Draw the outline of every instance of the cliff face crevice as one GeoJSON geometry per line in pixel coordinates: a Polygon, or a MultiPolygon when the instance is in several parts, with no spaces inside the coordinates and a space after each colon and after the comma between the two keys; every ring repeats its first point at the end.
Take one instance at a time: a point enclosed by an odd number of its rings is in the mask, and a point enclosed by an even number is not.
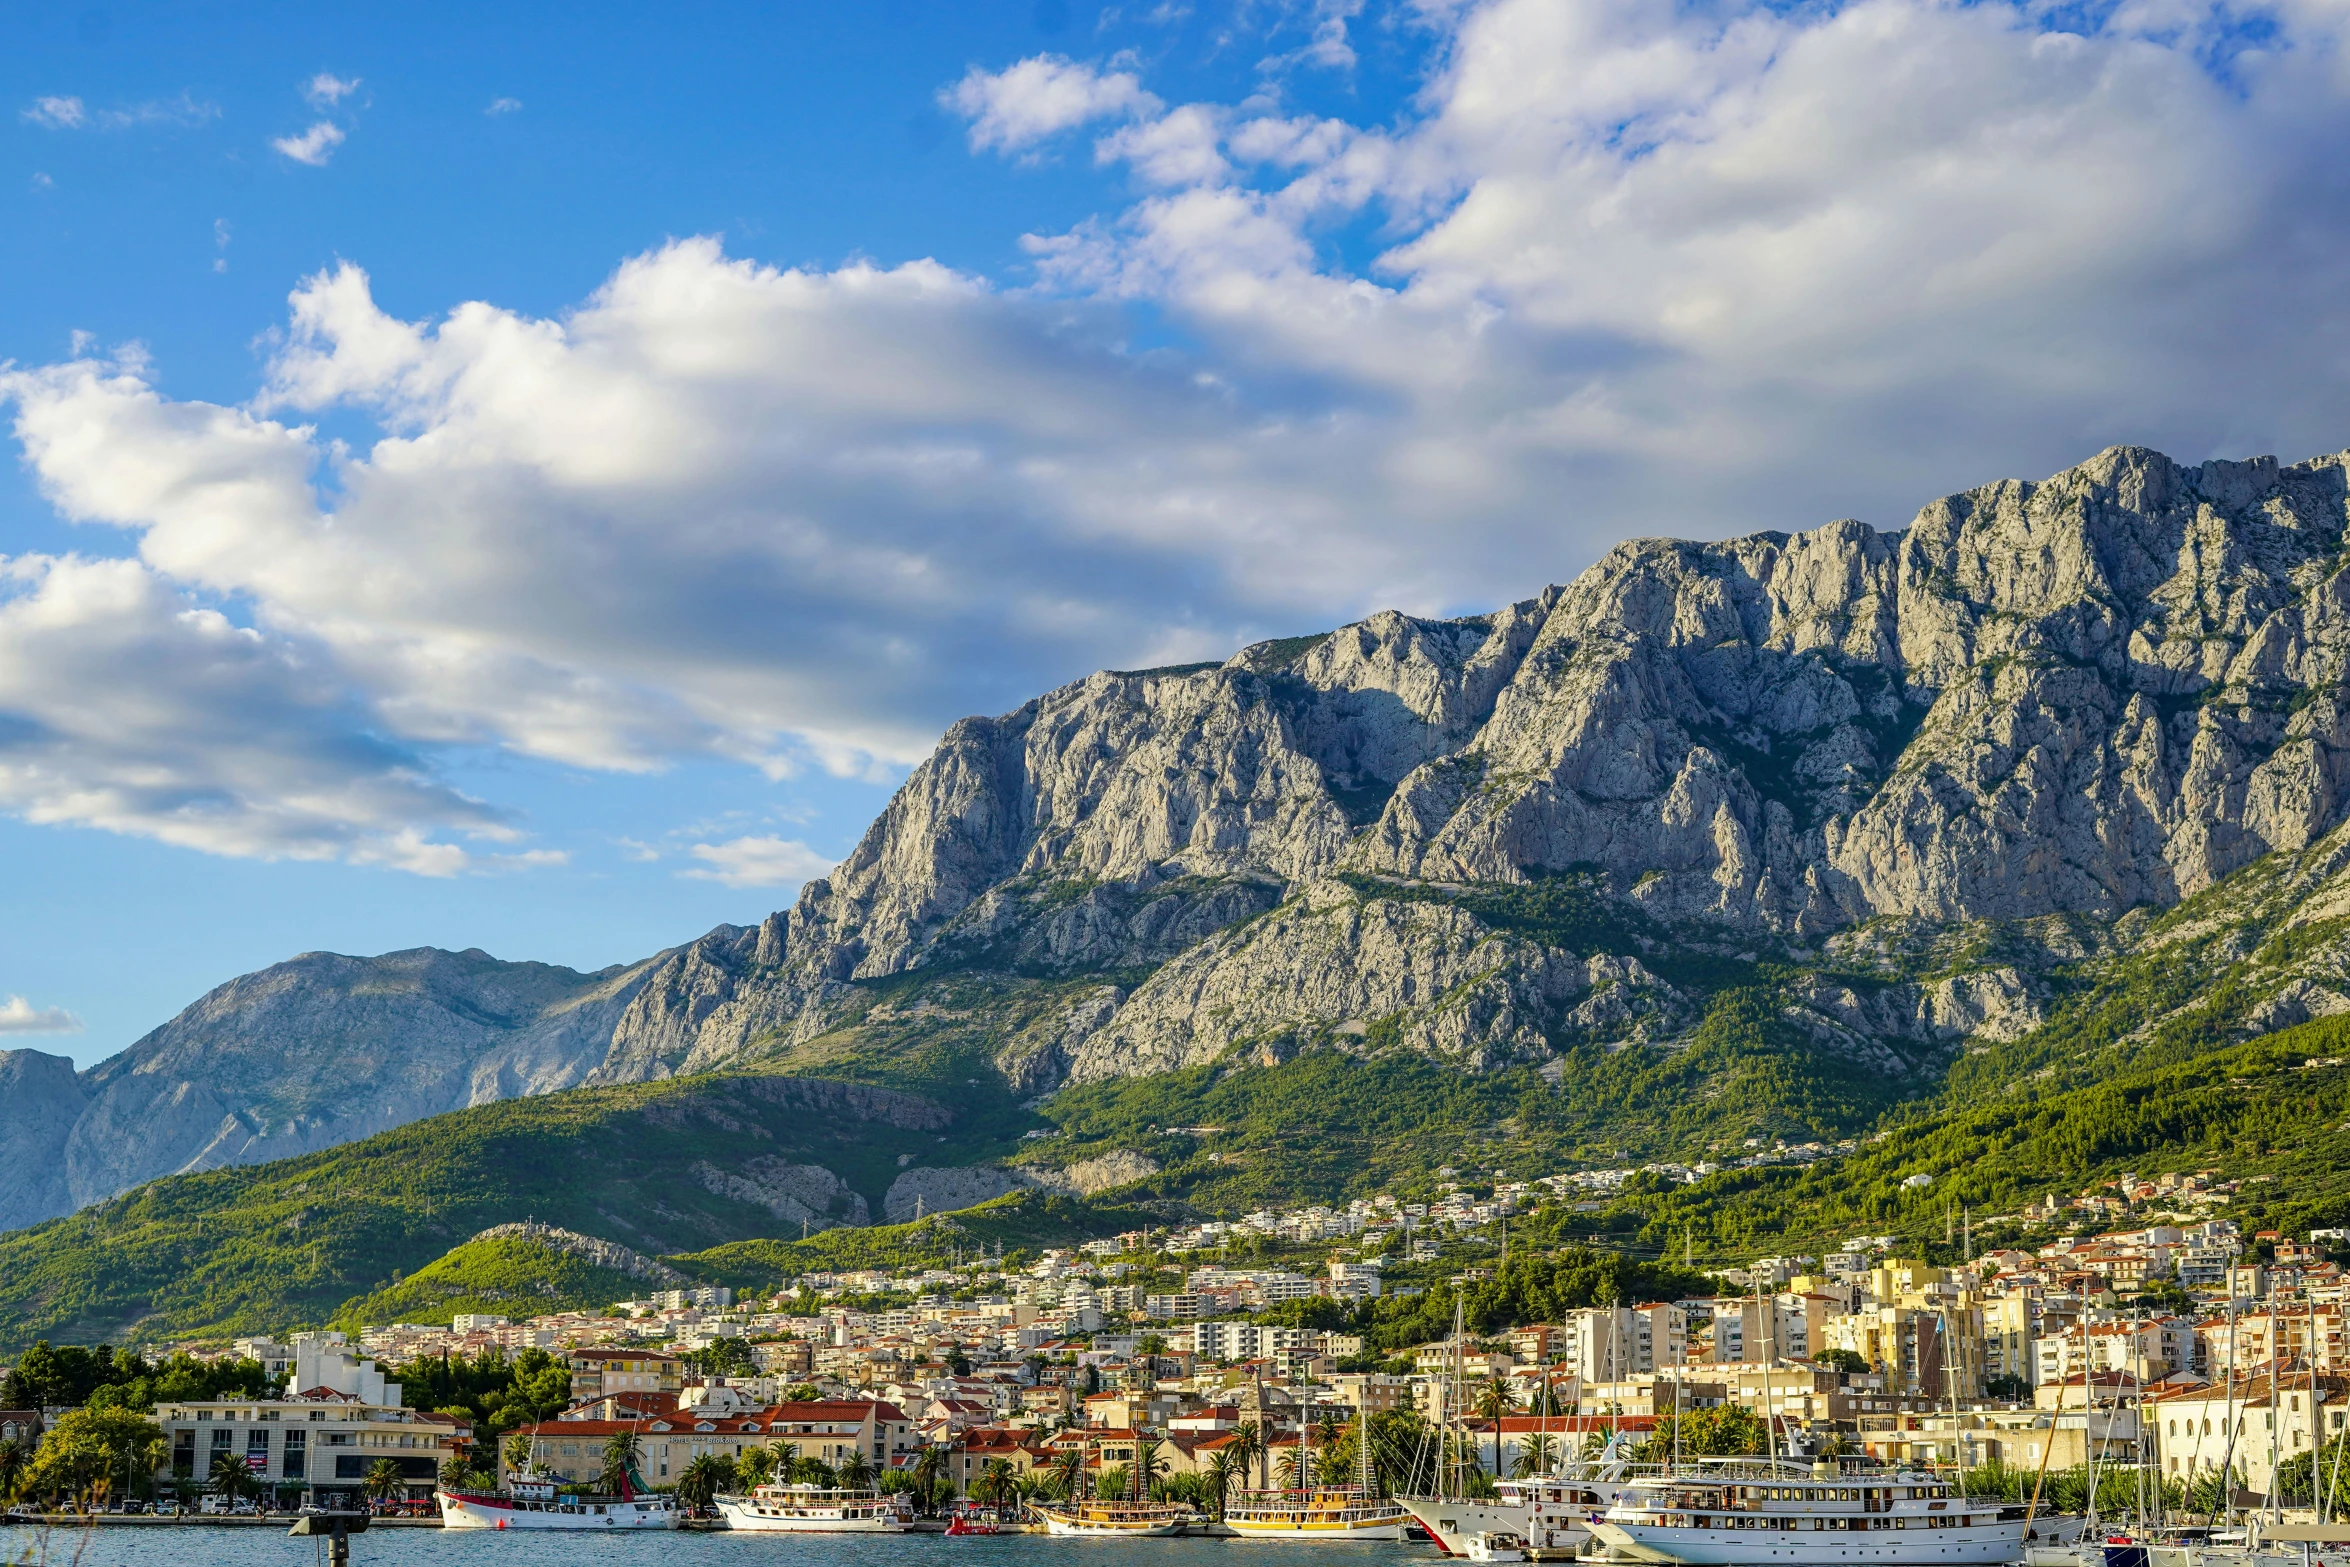
{"type": "MultiPolygon", "coordinates": [[[[2106,921],[2179,902],[2275,851],[2303,852],[2343,825],[2350,798],[2348,455],[2192,465],[2122,446],[2043,482],[2002,481],[1931,503],[1897,534],[1850,521],[1710,543],[1629,540],[1574,579],[1487,615],[1440,621],[1386,612],[1321,635],[1253,645],[1219,665],[1089,675],[1002,716],[955,723],[839,866],[754,928],[727,926],[630,968],[592,977],[453,954],[301,960],[228,985],[116,1060],[65,1086],[42,1078],[40,1115],[5,1136],[56,1152],[7,1189],[10,1224],[166,1171],[293,1152],[478,1099],[777,1059],[858,1017],[875,982],[975,970],[1071,986],[1066,998],[986,1047],[1016,1092],[1273,1053],[1313,1039],[1348,1049],[1413,1048],[1478,1071],[1552,1055],[1563,1039],[1672,1048],[1703,1009],[1664,960],[1671,950],[1814,952],[1874,922],[2106,921]],[[1452,894],[1553,887],[1576,877],[1639,942],[1591,939],[1452,894]],[[388,965],[406,977],[382,994],[334,965],[388,965]]],[[[1891,1077],[1930,1072],[1968,1037],[2011,1038],[2037,1025],[2043,1002],[2029,963],[1856,992],[1823,982],[1782,998],[1787,1029],[1891,1077]]],[[[2276,1000],[2277,1017],[2336,1005],[2324,986],[2276,1000]]]]}

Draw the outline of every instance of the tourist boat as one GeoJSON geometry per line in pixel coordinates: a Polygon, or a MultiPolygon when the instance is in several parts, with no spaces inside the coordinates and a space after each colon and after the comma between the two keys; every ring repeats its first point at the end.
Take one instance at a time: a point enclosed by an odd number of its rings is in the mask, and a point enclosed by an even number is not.
{"type": "Polygon", "coordinates": [[[903,1533],[913,1526],[912,1498],[905,1493],[883,1494],[874,1489],[825,1488],[809,1484],[772,1484],[759,1486],[745,1496],[720,1495],[714,1499],[728,1529],[750,1532],[812,1532],[903,1533]]]}
{"type": "Polygon", "coordinates": [[[1034,1505],[1034,1511],[1046,1522],[1048,1535],[1074,1537],[1167,1537],[1181,1533],[1188,1517],[1185,1511],[1171,1505],[1125,1501],[1087,1500],[1065,1505],[1034,1505]]]}
{"type": "Polygon", "coordinates": [[[1357,1486],[1307,1489],[1238,1492],[1224,1504],[1223,1523],[1237,1537],[1255,1539],[1404,1541],[1412,1515],[1402,1506],[1357,1486]]]}
{"type": "Polygon", "coordinates": [[[2021,1557],[2026,1509],[1993,1501],[1973,1501],[1930,1473],[1764,1459],[1711,1459],[1672,1475],[1630,1481],[1622,1497],[1588,1528],[1614,1558],[1701,1567],[1787,1562],[1794,1567],[1831,1567],[1835,1564],[2006,1564],[2021,1557]]]}
{"type": "Polygon", "coordinates": [[[674,1497],[638,1494],[627,1484],[619,1497],[559,1493],[555,1480],[528,1472],[497,1493],[444,1488],[438,1495],[442,1526],[451,1529],[616,1531],[678,1528],[680,1516],[674,1497]]]}
{"type": "Polygon", "coordinates": [[[951,1515],[944,1534],[951,1537],[992,1536],[1005,1531],[1009,1524],[995,1508],[966,1507],[957,1510],[951,1515]]]}
{"type": "Polygon", "coordinates": [[[1491,1532],[1480,1531],[1469,1536],[1465,1542],[1467,1559],[1474,1562],[1489,1563],[1523,1562],[1527,1559],[1528,1541],[1522,1536],[1507,1531],[1491,1532]]]}

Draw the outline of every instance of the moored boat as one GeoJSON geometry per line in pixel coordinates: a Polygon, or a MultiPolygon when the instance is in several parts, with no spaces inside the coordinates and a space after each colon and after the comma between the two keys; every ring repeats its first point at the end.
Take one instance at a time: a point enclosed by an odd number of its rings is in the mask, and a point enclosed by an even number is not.
{"type": "Polygon", "coordinates": [[[1235,1536],[1251,1539],[1328,1540],[1333,1539],[1403,1541],[1412,1516],[1403,1506],[1358,1487],[1330,1487],[1307,1490],[1252,1491],[1236,1493],[1224,1503],[1222,1522],[1235,1536]]]}
{"type": "Polygon", "coordinates": [[[1631,1481],[1623,1496],[1589,1529],[1619,1559],[1694,1567],[1742,1567],[1746,1564],[1785,1563],[1795,1567],[1839,1567],[1843,1564],[1950,1564],[1954,1567],[1986,1567],[2014,1562],[2021,1556],[2026,1509],[1967,1497],[1936,1476],[1918,1472],[1761,1459],[1710,1460],[1672,1475],[1631,1481]]]}
{"type": "Polygon", "coordinates": [[[1064,1505],[1036,1505],[1034,1511],[1045,1521],[1049,1535],[1072,1537],[1167,1537],[1181,1533],[1189,1516],[1184,1510],[1165,1504],[1124,1501],[1086,1500],[1064,1505]]]}
{"type": "Polygon", "coordinates": [[[445,1488],[438,1497],[443,1527],[453,1529],[597,1531],[612,1532],[678,1528],[680,1515],[674,1498],[664,1495],[639,1495],[629,1486],[619,1497],[560,1492],[553,1480],[526,1474],[500,1492],[445,1488]]]}
{"type": "Polygon", "coordinates": [[[761,1485],[745,1496],[721,1495],[714,1499],[728,1529],[755,1532],[902,1533],[913,1527],[911,1498],[903,1493],[885,1494],[871,1488],[857,1489],[828,1488],[807,1484],[761,1485]]]}

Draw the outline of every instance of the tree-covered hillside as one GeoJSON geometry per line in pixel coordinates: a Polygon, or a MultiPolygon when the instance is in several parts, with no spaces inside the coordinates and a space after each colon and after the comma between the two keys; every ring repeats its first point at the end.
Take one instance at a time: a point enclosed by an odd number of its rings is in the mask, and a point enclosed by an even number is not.
{"type": "Polygon", "coordinates": [[[0,1350],[47,1337],[62,1341],[266,1331],[329,1320],[353,1297],[392,1287],[483,1228],[533,1218],[658,1255],[802,1229],[757,1199],[789,1167],[823,1165],[875,1210],[897,1172],[909,1163],[962,1164],[1006,1152],[1003,1124],[919,1098],[819,1080],[725,1074],[505,1101],[433,1118],[323,1153],[263,1165],[165,1178],[67,1217],[0,1237],[0,1350]]]}

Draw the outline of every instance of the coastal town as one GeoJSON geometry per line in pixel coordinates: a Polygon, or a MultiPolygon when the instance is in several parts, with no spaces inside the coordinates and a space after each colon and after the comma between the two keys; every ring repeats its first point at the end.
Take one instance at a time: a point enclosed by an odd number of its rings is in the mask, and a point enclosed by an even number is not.
{"type": "MultiPolygon", "coordinates": [[[[2312,1455],[2341,1440],[2350,1400],[2342,1231],[2248,1233],[2211,1210],[2232,1192],[2211,1174],[2114,1181],[2016,1215],[1952,1215],[1946,1248],[1857,1234],[1826,1255],[1761,1256],[1699,1271],[1668,1257],[1652,1265],[1708,1287],[1586,1303],[1530,1321],[1508,1304],[1511,1280],[1557,1260],[1511,1236],[1637,1175],[1687,1178],[1677,1166],[1517,1180],[1449,1175],[1436,1201],[1299,1206],[931,1267],[808,1273],[769,1295],[686,1284],[587,1309],[536,1314],[456,1312],[447,1320],[103,1351],[117,1368],[230,1367],[243,1381],[124,1407],[130,1379],[74,1393],[62,1366],[92,1352],[42,1343],[0,1378],[0,1478],[20,1497],[96,1465],[101,1506],[225,1513],[300,1506],[428,1511],[438,1490],[534,1478],[579,1493],[605,1483],[613,1439],[629,1441],[644,1487],[694,1500],[772,1478],[911,1494],[924,1512],[1036,1494],[1133,1492],[1203,1504],[1252,1475],[1302,1484],[1368,1430],[1380,1433],[1376,1483],[1399,1491],[1434,1484],[1439,1459],[1471,1488],[1541,1473],[1609,1441],[1832,1448],[1885,1462],[1971,1475],[2125,1472],[2187,1498],[2224,1482],[2257,1497],[2308,1489],[2312,1455]],[[2031,1246],[1972,1243],[1974,1230],[2064,1226],[2031,1246]],[[493,1408],[455,1396],[464,1372],[509,1384],[493,1408]],[[106,1422],[147,1435],[127,1461],[107,1446],[106,1422]],[[1418,1321],[1440,1331],[1394,1343],[1396,1324],[1418,1321]]],[[[544,1225],[505,1227],[556,1248],[601,1245],[544,1225]]]]}

